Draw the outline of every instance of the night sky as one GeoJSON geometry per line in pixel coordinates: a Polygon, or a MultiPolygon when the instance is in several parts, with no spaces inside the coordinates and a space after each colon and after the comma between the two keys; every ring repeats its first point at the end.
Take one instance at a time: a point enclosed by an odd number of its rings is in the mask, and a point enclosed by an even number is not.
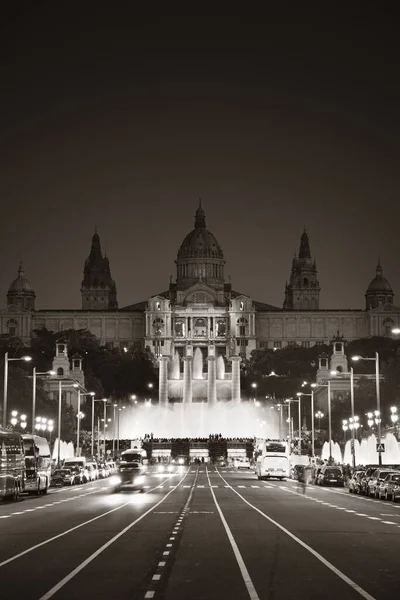
{"type": "Polygon", "coordinates": [[[25,272],[37,295],[36,308],[80,308],[82,271],[96,224],[109,258],[121,308],[167,289],[180,243],[193,226],[198,200],[201,196],[209,227],[221,245],[234,288],[258,300],[281,307],[294,252],[298,247],[304,224],[309,234],[312,254],[316,258],[321,289],[321,308],[365,308],[364,290],[375,273],[378,254],[400,306],[400,213],[399,126],[400,94],[398,25],[392,15],[368,11],[368,3],[360,3],[361,10],[322,17],[286,20],[243,13],[240,17],[142,15],[129,12],[108,3],[111,12],[94,4],[84,12],[78,2],[50,8],[53,3],[35,2],[31,9],[15,8],[1,18],[0,173],[0,293],[3,299],[23,257],[25,272]]]}

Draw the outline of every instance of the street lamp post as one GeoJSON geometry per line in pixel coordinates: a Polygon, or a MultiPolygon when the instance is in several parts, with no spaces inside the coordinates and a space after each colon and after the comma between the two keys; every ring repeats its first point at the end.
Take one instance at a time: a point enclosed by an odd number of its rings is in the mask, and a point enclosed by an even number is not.
{"type": "MultiPolygon", "coordinates": [[[[352,464],[354,470],[356,465],[355,448],[355,428],[350,426],[352,422],[355,423],[355,413],[354,390],[354,372],[353,367],[350,367],[350,389],[351,411],[351,415],[350,424],[348,428],[351,430],[351,446],[352,464]]],[[[344,375],[336,371],[331,371],[331,375],[335,376],[338,375],[342,376],[344,375]]]]}
{"type": "MultiPolygon", "coordinates": [[[[377,411],[380,415],[381,410],[380,405],[380,383],[379,360],[379,356],[378,352],[375,352],[375,358],[363,357],[357,355],[352,357],[353,362],[354,361],[362,360],[367,361],[375,361],[376,390],[377,411]]],[[[379,419],[377,423],[377,427],[378,449],[378,462],[379,466],[382,466],[381,428],[381,419],[379,419]]]]}
{"type": "Polygon", "coordinates": [[[302,396],[307,396],[311,398],[311,441],[312,455],[314,458],[315,452],[315,437],[314,416],[314,391],[312,388],[311,393],[302,393],[300,392],[297,394],[300,398],[300,394],[302,396]]]}
{"type": "Polygon", "coordinates": [[[329,448],[329,464],[333,463],[332,462],[332,426],[331,403],[331,388],[330,381],[329,378],[327,384],[313,383],[311,385],[312,388],[323,387],[327,387],[328,401],[328,428],[329,448]]]}
{"type": "Polygon", "coordinates": [[[321,430],[321,418],[325,417],[324,416],[324,412],[323,414],[319,409],[315,414],[315,418],[319,419],[318,420],[318,428],[320,432],[321,430]]]}
{"type": "MultiPolygon", "coordinates": [[[[92,459],[94,456],[94,427],[95,411],[94,406],[95,408],[95,402],[102,402],[106,403],[108,399],[102,398],[104,399],[95,399],[93,394],[92,399],[92,416],[91,423],[92,427],[91,436],[91,453],[92,459]]],[[[98,431],[99,433],[99,428],[98,431]]]]}
{"type": "Polygon", "coordinates": [[[29,356],[24,356],[20,358],[8,358],[8,352],[6,352],[4,356],[4,382],[3,405],[3,417],[2,421],[5,428],[7,424],[7,410],[8,378],[8,363],[11,361],[18,361],[22,360],[27,362],[33,359],[29,356]]]}
{"type": "Polygon", "coordinates": [[[80,454],[80,421],[83,416],[81,412],[81,397],[90,396],[94,397],[96,392],[92,392],[82,393],[80,389],[79,384],[73,384],[73,387],[78,387],[78,395],[77,418],[77,455],[79,458],[80,454]]]}
{"type": "Polygon", "coordinates": [[[119,454],[120,440],[120,412],[125,409],[125,406],[120,407],[122,408],[118,408],[118,412],[117,429],[117,454],[119,454]]]}
{"type": "Polygon", "coordinates": [[[393,406],[390,409],[391,413],[390,418],[393,424],[394,429],[394,433],[396,440],[397,438],[397,424],[398,420],[397,407],[393,406]]]}
{"type": "Polygon", "coordinates": [[[36,367],[34,367],[32,377],[33,377],[32,384],[32,433],[34,433],[35,426],[36,420],[36,401],[37,381],[37,377],[56,375],[55,371],[37,372],[36,367]]]}

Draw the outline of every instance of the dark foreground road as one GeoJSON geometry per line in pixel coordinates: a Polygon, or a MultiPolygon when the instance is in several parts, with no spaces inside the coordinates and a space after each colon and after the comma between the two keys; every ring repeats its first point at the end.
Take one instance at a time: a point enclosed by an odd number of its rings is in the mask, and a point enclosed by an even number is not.
{"type": "Polygon", "coordinates": [[[202,466],[186,469],[169,477],[150,473],[146,494],[124,492],[111,495],[107,480],[54,492],[45,497],[25,499],[16,504],[0,502],[0,599],[5,600],[30,599],[83,600],[163,598],[169,600],[274,599],[392,599],[398,596],[400,587],[400,505],[351,495],[346,490],[309,487],[304,493],[294,482],[258,482],[253,472],[218,471],[202,466]]]}

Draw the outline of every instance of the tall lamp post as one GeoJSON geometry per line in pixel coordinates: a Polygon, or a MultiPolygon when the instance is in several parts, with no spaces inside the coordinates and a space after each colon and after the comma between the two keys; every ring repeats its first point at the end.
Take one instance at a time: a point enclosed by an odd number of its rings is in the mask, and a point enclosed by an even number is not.
{"type": "Polygon", "coordinates": [[[73,384],[73,387],[77,387],[78,389],[78,395],[77,418],[77,440],[76,444],[77,444],[76,454],[79,458],[80,454],[80,423],[82,417],[83,419],[83,416],[81,412],[81,398],[86,396],[90,396],[94,397],[95,396],[95,392],[88,392],[82,393],[79,384],[73,384]]]}
{"type": "Polygon", "coordinates": [[[36,401],[37,381],[37,377],[55,376],[56,372],[52,370],[44,372],[37,372],[36,367],[34,367],[32,377],[33,377],[32,384],[32,432],[33,434],[36,426],[36,401]]]}
{"type": "Polygon", "coordinates": [[[318,410],[315,414],[315,418],[319,419],[318,420],[318,426],[319,432],[321,429],[321,420],[324,416],[324,413],[322,411],[318,410]]]}
{"type": "Polygon", "coordinates": [[[391,413],[390,418],[393,424],[394,429],[394,433],[396,440],[397,438],[397,424],[398,420],[397,407],[393,406],[390,409],[391,413]]]}
{"type": "Polygon", "coordinates": [[[314,391],[312,388],[311,393],[302,393],[300,392],[296,395],[307,396],[311,398],[311,439],[312,451],[312,455],[314,458],[315,452],[315,437],[314,416],[314,391]]]}
{"type": "Polygon", "coordinates": [[[117,452],[119,455],[120,437],[120,412],[126,408],[127,407],[123,406],[119,408],[118,409],[118,414],[117,412],[118,417],[117,424],[117,452]]]}
{"type": "MultiPolygon", "coordinates": [[[[351,445],[352,465],[354,470],[356,465],[355,446],[355,432],[358,427],[352,427],[351,425],[356,423],[358,419],[356,421],[355,413],[354,390],[354,372],[353,367],[350,367],[350,388],[351,410],[351,417],[349,421],[349,428],[351,432],[351,445]]],[[[339,376],[345,378],[348,374],[343,374],[337,371],[331,371],[331,376],[339,376]]]]}
{"type": "Polygon", "coordinates": [[[299,430],[299,436],[298,451],[299,457],[301,454],[301,407],[301,396],[303,395],[301,391],[296,394],[298,398],[298,412],[299,430]]]}
{"type": "Polygon", "coordinates": [[[61,438],[61,430],[62,408],[62,390],[67,389],[72,387],[75,388],[77,384],[70,384],[62,385],[62,381],[60,378],[58,389],[58,395],[59,399],[58,402],[58,423],[57,434],[58,438],[57,459],[57,466],[60,467],[60,460],[61,438]]]}
{"type": "Polygon", "coordinates": [[[333,463],[332,462],[332,426],[331,403],[331,383],[329,378],[327,384],[316,383],[312,383],[311,386],[312,388],[327,387],[328,400],[327,405],[328,403],[328,427],[329,449],[329,464],[333,463]]]}
{"type": "MultiPolygon", "coordinates": [[[[376,390],[377,411],[380,415],[380,384],[379,361],[379,356],[378,352],[375,352],[375,358],[363,357],[357,355],[352,357],[352,361],[357,361],[361,360],[366,361],[375,361],[376,390]]],[[[377,436],[378,440],[377,444],[378,458],[378,462],[379,466],[382,466],[382,457],[381,434],[381,419],[378,420],[377,427],[377,436]]]]}
{"type": "Polygon", "coordinates": [[[100,399],[95,399],[94,394],[92,397],[92,413],[91,426],[92,424],[91,431],[91,455],[93,459],[94,453],[94,429],[95,409],[95,402],[102,402],[106,403],[107,399],[106,398],[100,399]]]}
{"type": "Polygon", "coordinates": [[[8,363],[11,361],[24,361],[28,362],[32,360],[32,356],[24,356],[20,358],[8,358],[8,352],[6,352],[4,356],[4,384],[3,407],[3,417],[2,421],[5,428],[7,424],[7,405],[8,383],[8,363]]]}
{"type": "Polygon", "coordinates": [[[291,416],[291,404],[294,400],[291,398],[285,400],[285,404],[286,402],[288,406],[288,413],[289,433],[289,450],[291,450],[292,437],[294,437],[293,428],[293,420],[291,416]]]}

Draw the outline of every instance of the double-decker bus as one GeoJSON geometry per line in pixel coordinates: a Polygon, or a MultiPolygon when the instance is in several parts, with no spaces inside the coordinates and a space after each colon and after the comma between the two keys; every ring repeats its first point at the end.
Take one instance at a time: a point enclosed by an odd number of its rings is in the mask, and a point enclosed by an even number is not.
{"type": "Polygon", "coordinates": [[[51,456],[49,444],[45,438],[32,434],[22,434],[25,457],[25,468],[26,474],[25,487],[25,491],[29,493],[46,494],[50,485],[51,477],[51,456]]]}
{"type": "Polygon", "coordinates": [[[259,479],[277,478],[281,480],[285,479],[289,476],[290,466],[289,462],[288,445],[286,441],[278,440],[264,440],[258,447],[256,462],[256,474],[259,479]]]}
{"type": "Polygon", "coordinates": [[[0,429],[0,498],[9,498],[14,500],[18,500],[20,493],[24,491],[25,477],[25,464],[23,443],[21,435],[4,429],[0,429]]]}

